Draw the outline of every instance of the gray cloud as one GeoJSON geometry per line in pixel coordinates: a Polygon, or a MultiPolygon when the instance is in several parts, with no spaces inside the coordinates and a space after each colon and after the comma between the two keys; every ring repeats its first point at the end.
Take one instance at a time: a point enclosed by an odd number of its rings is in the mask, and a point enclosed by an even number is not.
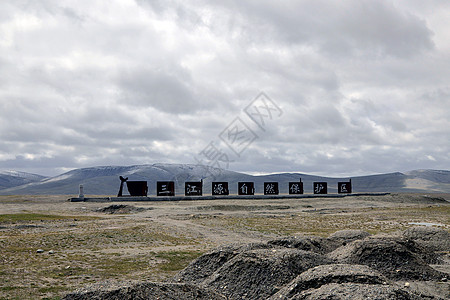
{"type": "Polygon", "coordinates": [[[174,75],[168,74],[154,70],[145,70],[139,69],[131,72],[123,72],[120,76],[118,85],[123,92],[121,101],[128,105],[147,106],[151,106],[166,112],[183,113],[188,114],[193,113],[200,108],[198,102],[192,94],[192,90],[189,85],[189,78],[178,78],[174,75]]]}
{"type": "Polygon", "coordinates": [[[297,44],[316,48],[331,56],[347,55],[367,57],[368,55],[374,57],[388,55],[403,57],[420,53],[433,47],[432,33],[423,20],[413,14],[403,11],[386,1],[350,1],[342,2],[316,1],[292,1],[283,5],[270,1],[254,1],[242,3],[235,1],[221,2],[216,4],[226,8],[230,12],[225,15],[230,17],[229,30],[236,30],[250,42],[263,43],[271,43],[274,39],[291,45],[297,44]]]}
{"type": "Polygon", "coordinates": [[[330,175],[401,171],[420,168],[450,169],[449,116],[450,43],[448,14],[450,6],[442,1],[350,1],[342,2],[316,1],[290,1],[282,3],[267,1],[156,1],[144,0],[124,2],[84,1],[70,4],[50,0],[38,2],[19,1],[0,3],[0,153],[0,169],[15,169],[46,174],[55,174],[72,168],[99,165],[165,162],[194,163],[200,152],[212,141],[231,157],[230,169],[253,172],[296,171],[330,175]],[[219,138],[219,134],[238,116],[259,136],[240,156],[236,156],[219,138]],[[263,131],[242,110],[258,95],[263,90],[283,111],[282,117],[271,120],[263,131]]]}

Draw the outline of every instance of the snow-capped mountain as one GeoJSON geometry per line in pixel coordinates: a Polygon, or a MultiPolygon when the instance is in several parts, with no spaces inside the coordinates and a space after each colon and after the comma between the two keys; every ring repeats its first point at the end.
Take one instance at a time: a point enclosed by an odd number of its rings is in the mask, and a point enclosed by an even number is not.
{"type": "MultiPolygon", "coordinates": [[[[250,181],[255,183],[256,193],[263,193],[264,182],[279,182],[280,193],[288,193],[288,182],[302,180],[305,193],[312,193],[312,186],[314,181],[323,181],[328,183],[328,193],[337,193],[337,183],[341,181],[347,181],[351,178],[337,178],[323,177],[297,173],[285,173],[257,176],[198,165],[182,164],[167,164],[160,163],[148,165],[122,166],[104,166],[76,169],[54,177],[48,178],[32,174],[20,177],[16,176],[17,181],[3,181],[3,185],[0,185],[0,194],[6,195],[19,194],[55,194],[78,195],[79,184],[83,184],[85,195],[117,195],[120,184],[119,176],[128,177],[129,181],[147,181],[149,189],[149,196],[156,194],[156,181],[175,181],[176,195],[184,195],[184,182],[189,181],[204,181],[203,194],[211,194],[211,181],[221,181],[229,183],[230,194],[237,194],[237,183],[241,181],[250,181]],[[21,185],[18,178],[28,178],[21,185]]],[[[392,173],[366,176],[352,177],[353,192],[433,192],[450,193],[450,171],[432,170],[416,170],[405,173],[392,173]]],[[[0,173],[0,180],[6,176],[0,173]]],[[[125,186],[124,194],[128,193],[125,186]]]]}
{"type": "Polygon", "coordinates": [[[18,186],[34,182],[38,182],[45,179],[47,177],[35,174],[23,172],[15,171],[0,171],[0,190],[7,188],[18,186]]]}

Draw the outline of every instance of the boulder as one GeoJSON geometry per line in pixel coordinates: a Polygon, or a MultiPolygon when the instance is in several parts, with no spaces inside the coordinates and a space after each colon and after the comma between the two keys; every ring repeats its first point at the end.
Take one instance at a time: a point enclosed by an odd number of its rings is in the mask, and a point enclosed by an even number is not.
{"type": "Polygon", "coordinates": [[[383,275],[367,266],[363,265],[335,264],[323,265],[314,267],[309,269],[298,276],[296,278],[274,295],[273,295],[271,299],[291,299],[310,289],[317,289],[324,285],[335,283],[339,284],[346,283],[373,284],[387,284],[388,280],[383,275]]]}
{"type": "Polygon", "coordinates": [[[310,251],[322,254],[324,254],[333,250],[338,247],[324,238],[313,236],[292,236],[290,237],[284,237],[268,241],[268,244],[281,247],[289,248],[293,248],[306,251],[310,251]]]}
{"type": "Polygon", "coordinates": [[[450,252],[450,233],[444,229],[428,226],[416,226],[408,229],[403,232],[403,237],[406,239],[410,239],[427,248],[431,251],[440,252],[450,252]]]}
{"type": "Polygon", "coordinates": [[[416,295],[404,289],[395,286],[352,283],[344,283],[340,284],[336,283],[324,285],[317,289],[309,290],[288,299],[297,300],[315,300],[319,299],[342,300],[361,300],[366,299],[389,300],[395,299],[396,300],[410,300],[433,299],[435,298],[424,298],[418,295],[416,295]]]}
{"type": "Polygon", "coordinates": [[[207,278],[228,261],[240,253],[247,251],[258,249],[269,249],[275,246],[264,243],[252,243],[244,245],[240,244],[235,244],[219,247],[199,257],[193,261],[184,269],[177,274],[172,280],[176,282],[182,282],[195,284],[199,284],[207,278]]]}
{"type": "Polygon", "coordinates": [[[201,286],[207,287],[215,290],[223,294],[231,299],[265,299],[275,293],[282,287],[303,272],[314,266],[331,263],[332,261],[322,255],[313,252],[294,249],[263,249],[242,252],[227,262],[202,283],[201,286]]]}
{"type": "Polygon", "coordinates": [[[366,265],[376,270],[391,279],[401,280],[405,279],[414,280],[438,280],[445,276],[445,274],[435,270],[429,266],[424,258],[428,255],[419,251],[422,248],[416,247],[413,242],[395,238],[367,238],[363,240],[357,240],[339,248],[328,254],[328,257],[340,263],[355,264],[359,264],[366,265]]]}

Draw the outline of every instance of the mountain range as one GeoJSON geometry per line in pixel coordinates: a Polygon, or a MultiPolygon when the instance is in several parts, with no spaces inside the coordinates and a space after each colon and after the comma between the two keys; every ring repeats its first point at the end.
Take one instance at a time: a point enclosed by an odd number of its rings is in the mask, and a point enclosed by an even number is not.
{"type": "MultiPolygon", "coordinates": [[[[83,185],[85,195],[117,195],[120,184],[119,176],[128,177],[130,181],[147,181],[149,188],[148,196],[156,195],[156,181],[175,181],[176,195],[184,195],[184,181],[199,181],[203,179],[204,184],[203,193],[206,195],[211,193],[211,181],[229,182],[230,195],[237,194],[237,182],[247,181],[255,183],[255,192],[262,194],[264,182],[279,182],[280,194],[288,193],[288,183],[301,180],[303,182],[305,194],[312,194],[313,182],[328,182],[328,193],[337,193],[337,182],[352,180],[353,193],[376,192],[416,192],[439,193],[450,193],[450,170],[415,170],[403,173],[398,172],[382,174],[341,178],[324,177],[298,173],[283,173],[258,176],[198,165],[182,164],[159,164],[124,166],[104,166],[75,169],[54,177],[47,177],[35,174],[14,171],[0,172],[0,195],[17,195],[21,194],[40,195],[78,195],[79,185],[83,185]]],[[[124,195],[128,192],[125,184],[124,195]]]]}

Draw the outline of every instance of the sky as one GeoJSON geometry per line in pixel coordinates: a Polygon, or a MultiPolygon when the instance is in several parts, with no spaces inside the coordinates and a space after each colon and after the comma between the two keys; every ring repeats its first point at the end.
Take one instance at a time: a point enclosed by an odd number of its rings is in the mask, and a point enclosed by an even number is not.
{"type": "Polygon", "coordinates": [[[199,164],[255,174],[294,172],[331,176],[354,176],[420,169],[450,170],[450,9],[448,0],[349,0],[343,1],[193,0],[72,0],[7,0],[0,2],[0,170],[14,170],[52,176],[77,168],[97,166],[166,163],[199,164]]]}

